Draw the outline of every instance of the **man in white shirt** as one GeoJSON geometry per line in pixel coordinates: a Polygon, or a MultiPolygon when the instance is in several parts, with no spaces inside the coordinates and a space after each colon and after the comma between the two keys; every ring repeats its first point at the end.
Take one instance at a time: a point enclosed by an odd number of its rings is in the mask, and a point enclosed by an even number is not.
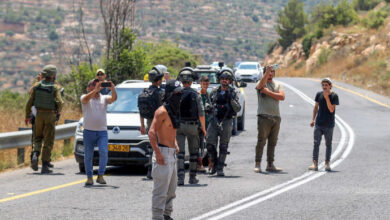
{"type": "Polygon", "coordinates": [[[99,168],[97,182],[101,184],[106,184],[106,182],[103,178],[108,159],[108,143],[107,124],[106,117],[107,105],[112,103],[117,100],[117,95],[114,84],[110,81],[111,85],[110,89],[113,95],[104,95],[100,94],[101,84],[97,78],[88,82],[87,89],[88,93],[81,96],[82,109],[83,113],[83,123],[84,129],[83,133],[84,151],[84,161],[87,178],[86,186],[93,185],[93,160],[94,146],[98,146],[99,150],[99,168]]]}

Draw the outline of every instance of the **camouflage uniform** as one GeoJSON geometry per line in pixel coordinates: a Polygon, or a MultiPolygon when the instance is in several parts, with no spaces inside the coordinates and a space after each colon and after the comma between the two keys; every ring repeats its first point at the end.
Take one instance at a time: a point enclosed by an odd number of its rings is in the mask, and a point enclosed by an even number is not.
{"type": "Polygon", "coordinates": [[[211,174],[215,174],[217,171],[219,176],[224,176],[223,170],[225,165],[225,162],[228,151],[227,151],[232,131],[232,118],[236,113],[240,111],[241,107],[240,102],[239,104],[238,96],[234,88],[230,86],[227,91],[223,91],[220,86],[213,89],[210,95],[211,102],[213,107],[213,113],[210,117],[208,126],[207,133],[206,145],[209,156],[213,164],[211,174]],[[218,137],[219,135],[219,158],[217,151],[218,137]],[[221,100],[224,101],[221,104],[221,100]]]}
{"type": "MultiPolygon", "coordinates": [[[[63,101],[61,97],[60,88],[53,80],[46,79],[37,84],[33,88],[26,106],[26,118],[30,117],[31,112],[31,108],[34,104],[37,110],[36,119],[35,117],[33,148],[32,164],[31,165],[34,170],[38,170],[38,157],[41,151],[42,140],[44,144],[42,151],[42,173],[47,173],[51,172],[48,168],[48,163],[50,162],[52,147],[53,149],[55,135],[56,113],[62,111],[63,101]]],[[[57,71],[55,66],[51,65],[48,65],[43,68],[42,73],[43,77],[48,77],[55,76],[57,71]]]]}

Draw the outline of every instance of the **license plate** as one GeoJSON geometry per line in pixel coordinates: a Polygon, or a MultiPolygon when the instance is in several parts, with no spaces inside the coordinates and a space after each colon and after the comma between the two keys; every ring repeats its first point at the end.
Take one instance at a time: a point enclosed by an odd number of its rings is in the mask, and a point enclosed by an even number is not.
{"type": "Polygon", "coordinates": [[[114,144],[110,144],[108,145],[108,149],[109,151],[120,152],[129,152],[130,150],[130,145],[120,145],[114,144]]]}

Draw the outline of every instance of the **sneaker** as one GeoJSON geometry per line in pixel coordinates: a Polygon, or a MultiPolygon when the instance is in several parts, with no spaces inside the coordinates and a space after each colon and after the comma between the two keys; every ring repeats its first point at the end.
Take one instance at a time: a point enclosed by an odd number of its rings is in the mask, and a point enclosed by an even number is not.
{"type": "Polygon", "coordinates": [[[93,178],[92,177],[88,177],[86,183],[85,181],[85,186],[90,186],[94,184],[93,182],[93,178]]]}
{"type": "Polygon", "coordinates": [[[284,171],[280,168],[275,167],[273,163],[271,165],[267,165],[266,171],[269,172],[279,172],[284,171]]]}
{"type": "Polygon", "coordinates": [[[308,168],[309,170],[318,171],[318,163],[314,160],[312,165],[308,168]]]}
{"type": "Polygon", "coordinates": [[[165,220],[173,220],[173,218],[171,218],[171,217],[167,215],[163,215],[164,219],[165,220]]]}
{"type": "Polygon", "coordinates": [[[189,182],[189,184],[195,184],[199,183],[199,179],[195,176],[191,176],[193,177],[190,177],[189,182]]]}
{"type": "Polygon", "coordinates": [[[97,183],[102,184],[106,184],[106,182],[103,177],[103,175],[98,175],[98,178],[96,180],[97,183]]]}
{"type": "Polygon", "coordinates": [[[209,174],[212,175],[216,174],[217,170],[216,166],[212,166],[211,171],[210,170],[209,174]]]}
{"type": "Polygon", "coordinates": [[[256,163],[255,165],[254,172],[257,173],[261,173],[261,170],[260,163],[256,163]]]}
{"type": "Polygon", "coordinates": [[[329,161],[325,162],[325,171],[330,172],[331,170],[329,161]]]}
{"type": "Polygon", "coordinates": [[[184,184],[184,179],[178,179],[177,184],[179,186],[183,186],[184,184]]]}
{"type": "Polygon", "coordinates": [[[37,152],[33,152],[33,154],[31,160],[31,167],[34,171],[38,171],[38,154],[37,152]]]}

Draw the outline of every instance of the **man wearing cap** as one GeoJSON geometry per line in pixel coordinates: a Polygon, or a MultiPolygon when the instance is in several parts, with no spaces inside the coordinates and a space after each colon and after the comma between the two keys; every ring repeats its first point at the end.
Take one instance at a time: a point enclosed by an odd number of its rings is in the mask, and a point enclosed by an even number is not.
{"type": "Polygon", "coordinates": [[[43,68],[41,73],[43,80],[33,87],[28,101],[26,107],[26,115],[25,120],[26,126],[30,121],[31,107],[35,106],[37,112],[36,114],[34,132],[33,151],[31,161],[31,167],[34,171],[38,171],[38,161],[42,146],[42,142],[43,140],[42,159],[42,166],[41,173],[50,173],[53,171],[49,169],[49,165],[51,158],[51,152],[54,144],[56,119],[61,113],[63,102],[60,92],[60,88],[54,83],[57,72],[57,68],[53,65],[48,65],[43,68]]]}
{"type": "Polygon", "coordinates": [[[173,209],[173,200],[176,196],[175,194],[177,181],[176,154],[180,151],[176,139],[176,129],[180,126],[179,117],[180,102],[182,93],[182,89],[179,81],[173,80],[169,80],[166,85],[164,101],[163,105],[156,110],[152,124],[149,130],[150,143],[154,150],[153,159],[153,168],[152,172],[153,180],[152,205],[152,220],[170,220],[173,209]]]}
{"type": "MultiPolygon", "coordinates": [[[[165,66],[161,65],[156,65],[148,74],[148,79],[152,84],[148,89],[152,95],[151,98],[154,100],[150,100],[154,103],[155,109],[152,110],[154,115],[154,111],[158,109],[157,108],[161,106],[163,102],[162,100],[164,96],[164,91],[161,89],[162,79],[167,68],[165,66]]],[[[141,108],[140,110],[140,118],[141,126],[140,130],[141,134],[147,134],[153,120],[153,116],[147,118],[146,115],[144,119],[143,114],[141,108]],[[144,120],[145,118],[146,120],[146,127],[145,125],[144,120]]],[[[147,176],[148,179],[152,179],[151,173],[152,169],[152,152],[150,152],[149,155],[149,162],[147,176]]]]}
{"type": "Polygon", "coordinates": [[[271,172],[279,172],[283,170],[274,166],[274,160],[275,148],[277,143],[281,120],[279,108],[279,102],[285,100],[285,94],[281,85],[273,80],[275,73],[275,68],[272,66],[267,66],[264,75],[261,80],[257,83],[256,87],[258,100],[258,109],[257,113],[258,119],[258,135],[256,148],[255,165],[254,172],[259,173],[262,171],[260,166],[264,147],[267,141],[267,164],[266,171],[271,172]]]}
{"type": "Polygon", "coordinates": [[[178,185],[184,185],[185,173],[184,159],[185,155],[185,140],[187,139],[190,156],[190,173],[189,184],[196,184],[200,181],[196,178],[197,170],[197,166],[199,145],[199,141],[198,124],[200,120],[201,128],[202,132],[206,135],[205,122],[205,116],[204,109],[201,98],[200,94],[198,92],[191,88],[192,83],[194,79],[193,70],[189,67],[185,67],[179,72],[178,79],[182,82],[183,86],[183,93],[181,102],[180,113],[180,127],[177,131],[177,141],[180,148],[180,152],[178,155],[178,185]]]}
{"type": "Polygon", "coordinates": [[[106,115],[107,109],[107,105],[116,101],[117,95],[114,84],[110,82],[111,86],[110,89],[113,95],[103,95],[100,93],[101,89],[101,82],[97,79],[89,80],[87,87],[87,94],[82,95],[80,98],[82,104],[83,120],[83,124],[84,128],[83,132],[84,152],[84,161],[87,178],[86,186],[93,185],[93,163],[94,147],[97,146],[99,150],[99,166],[97,182],[101,184],[106,184],[106,182],[103,178],[108,160],[108,145],[107,122],[106,115]]]}
{"type": "Polygon", "coordinates": [[[225,176],[224,170],[226,158],[228,154],[228,147],[232,131],[232,127],[233,117],[241,108],[236,91],[231,85],[233,78],[233,71],[228,68],[223,68],[218,76],[220,85],[212,90],[210,94],[211,105],[213,106],[213,112],[207,130],[207,150],[212,163],[212,168],[210,172],[210,175],[217,173],[218,176],[225,176]],[[217,151],[218,141],[219,137],[219,156],[217,151]]]}
{"type": "MultiPolygon", "coordinates": [[[[96,77],[99,81],[100,82],[108,82],[106,81],[106,77],[105,70],[103,69],[98,69],[96,73],[96,77]]],[[[100,94],[105,95],[109,94],[110,90],[109,87],[102,87],[100,91],[100,94]]]]}
{"type": "Polygon", "coordinates": [[[310,170],[318,171],[318,162],[319,146],[321,142],[322,136],[324,134],[326,144],[326,148],[325,171],[331,171],[330,164],[331,155],[332,149],[332,143],[333,131],[335,124],[335,115],[336,105],[339,105],[339,99],[336,93],[331,91],[332,86],[332,82],[330,78],[326,78],[321,81],[322,89],[323,91],[317,93],[315,99],[315,105],[313,111],[313,115],[312,120],[310,124],[311,127],[315,127],[314,130],[314,139],[313,160],[313,164],[309,167],[309,171],[310,170]]]}

